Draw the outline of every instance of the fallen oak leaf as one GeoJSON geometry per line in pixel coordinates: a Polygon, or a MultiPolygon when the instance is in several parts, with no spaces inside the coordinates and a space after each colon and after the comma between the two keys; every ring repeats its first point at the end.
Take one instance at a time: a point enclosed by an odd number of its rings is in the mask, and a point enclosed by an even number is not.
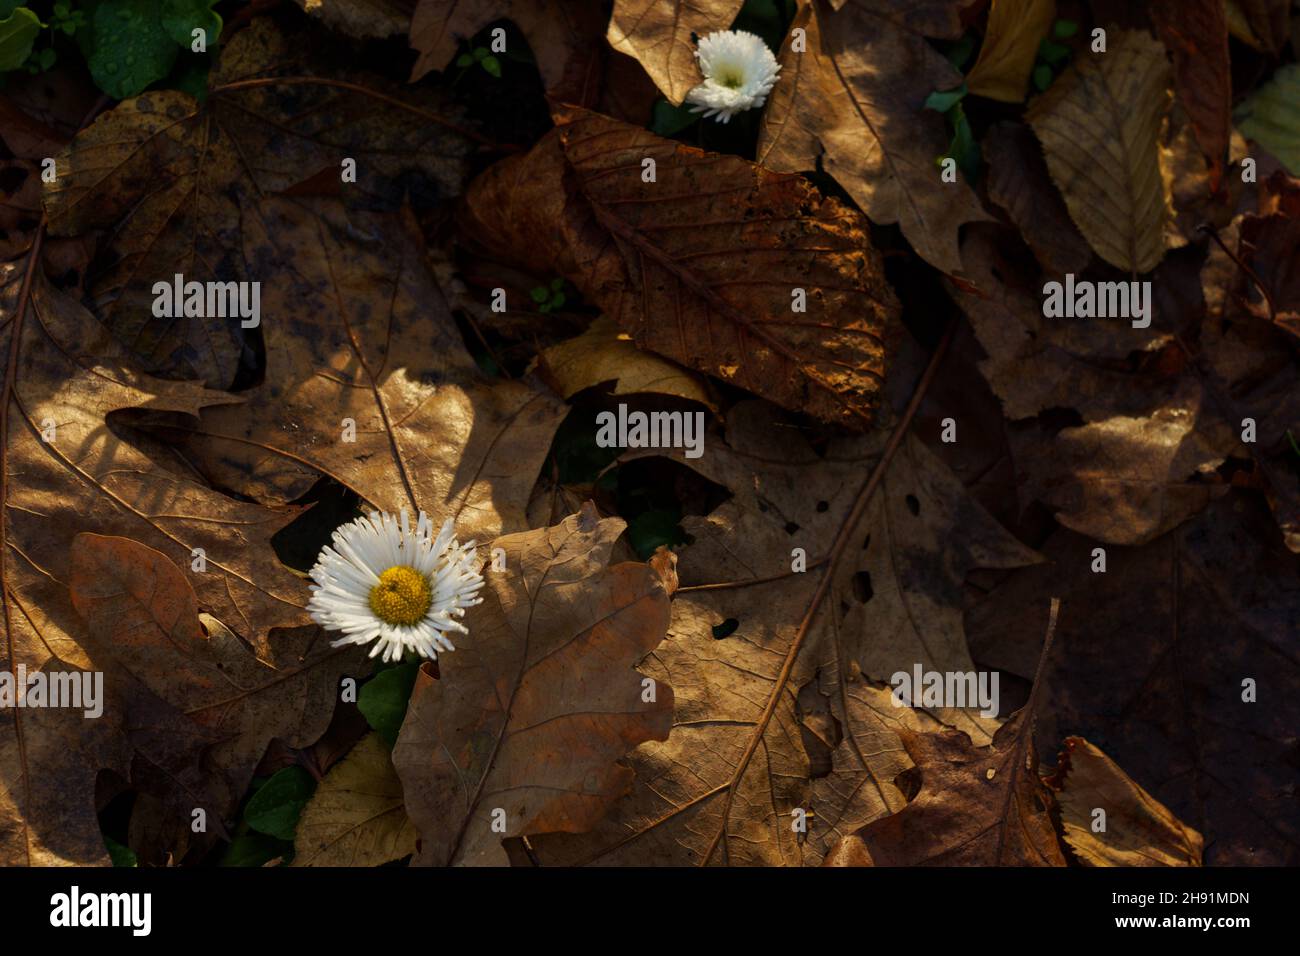
{"type": "MultiPolygon", "coordinates": [[[[269,539],[294,516],[227,498],[160,467],[109,428],[108,415],[134,407],[195,415],[203,405],[233,401],[231,396],[194,385],[153,379],[135,370],[110,335],[76,302],[51,287],[39,269],[43,230],[38,229],[27,263],[0,264],[0,311],[9,317],[5,329],[8,358],[0,420],[5,467],[0,469],[4,516],[0,528],[0,573],[6,623],[3,663],[8,670],[101,669],[102,651],[93,651],[67,594],[71,542],[78,531],[130,536],[189,566],[201,554],[208,570],[194,579],[203,606],[239,625],[247,642],[268,653],[269,630],[306,623],[304,585],[275,559],[269,539]]],[[[69,746],[54,718],[7,711],[0,713],[0,859],[43,864],[96,861],[104,853],[95,822],[94,787],[78,785],[103,765],[128,774],[130,755],[120,741],[82,730],[85,744],[69,746]]]]}
{"type": "Polygon", "coordinates": [[[352,195],[359,202],[392,209],[410,188],[429,203],[459,192],[470,135],[426,106],[422,97],[386,92],[334,77],[294,74],[314,68],[311,46],[291,51],[288,40],[268,21],[260,19],[233,36],[213,70],[205,103],[175,90],[149,92],[119,104],[78,135],[56,161],[57,180],[46,186],[44,200],[52,235],[75,235],[97,228],[111,229],[105,249],[109,263],[90,283],[102,319],[148,370],[198,378],[217,388],[233,383],[246,337],[239,315],[154,317],[155,284],[182,273],[186,281],[264,281],[259,265],[243,257],[242,227],[263,195],[283,191],[324,170],[338,171],[344,158],[352,158],[365,170],[352,195]]]}
{"type": "MultiPolygon", "coordinates": [[[[896,669],[910,672],[915,664],[972,671],[956,606],[966,572],[976,566],[1012,567],[1039,560],[992,521],[933,454],[898,430],[835,440],[818,453],[802,439],[798,427],[774,417],[770,406],[750,401],[729,410],[726,438],[698,459],[671,456],[732,491],[733,497],[706,516],[682,519],[694,542],[681,549],[669,638],[643,666],[648,675],[674,681],[676,723],[666,743],[645,743],[628,758],[637,775],[634,788],[591,833],[543,835],[531,841],[541,864],[650,865],[816,865],[844,835],[907,804],[894,779],[911,765],[898,733],[938,729],[942,718],[987,740],[997,724],[956,709],[917,710],[895,706],[886,683],[896,669]],[[825,541],[848,541],[837,557],[820,551],[825,541]],[[797,809],[809,815],[803,833],[795,827],[797,809]],[[792,619],[791,608],[809,608],[801,622],[792,619]],[[873,472],[864,493],[863,473],[873,472]]],[[[938,369],[942,346],[917,394],[938,369]]]]}
{"type": "Polygon", "coordinates": [[[528,497],[566,407],[541,390],[523,382],[492,379],[475,365],[424,260],[422,240],[410,214],[347,212],[339,201],[326,198],[299,201],[275,197],[265,200],[244,223],[245,256],[282,277],[263,291],[264,307],[274,316],[263,329],[267,368],[263,384],[245,393],[239,407],[208,410],[186,440],[195,464],[216,483],[272,505],[294,501],[325,474],[356,491],[371,507],[390,512],[423,510],[438,520],[454,518],[460,538],[482,540],[523,527],[528,497]]]}
{"type": "MultiPolygon", "coordinates": [[[[71,541],[68,588],[73,606],[85,622],[94,658],[120,688],[124,671],[175,710],[166,727],[153,726],[152,731],[192,736],[191,721],[216,741],[204,750],[207,772],[225,779],[200,781],[198,794],[215,802],[224,813],[233,810],[272,738],[279,738],[292,747],[307,747],[323,734],[330,721],[342,676],[357,676],[364,668],[364,657],[354,648],[332,649],[322,631],[313,628],[305,646],[279,641],[264,660],[255,656],[251,648],[212,616],[200,617],[198,597],[183,572],[165,554],[129,538],[81,532],[71,541]]],[[[124,693],[126,710],[132,714],[135,703],[124,693]]]]}
{"type": "Polygon", "coordinates": [[[1056,790],[1056,803],[1060,808],[1063,837],[1080,861],[1089,866],[1200,866],[1204,840],[1197,831],[1178,820],[1168,809],[1140,786],[1100,749],[1081,737],[1067,737],[1057,770],[1048,783],[1056,790]],[[1098,811],[1103,812],[1101,829],[1097,829],[1098,811]]]}
{"type": "Polygon", "coordinates": [[[737,157],[704,153],[597,114],[573,108],[556,115],[557,127],[525,156],[508,158],[490,169],[471,185],[463,212],[465,229],[482,244],[544,272],[552,268],[570,281],[645,348],[816,417],[860,428],[870,422],[879,394],[899,306],[869,239],[865,219],[831,199],[824,199],[800,176],[776,174],[737,157]],[[643,182],[644,163],[654,163],[655,182],[643,182]],[[794,311],[800,289],[807,314],[794,311]]]}
{"type": "Polygon", "coordinates": [[[611,549],[626,525],[620,519],[599,519],[591,503],[559,525],[498,538],[492,546],[504,552],[505,571],[489,572],[484,604],[469,618],[472,636],[439,660],[439,678],[421,668],[392,758],[406,794],[406,807],[421,834],[417,865],[501,865],[508,860],[500,841],[506,837],[589,829],[630,784],[631,771],[616,762],[641,741],[667,738],[673,709],[673,690],[665,681],[647,684],[635,665],[662,641],[668,624],[669,600],[662,574],[649,565],[632,562],[608,565],[611,549]]]}

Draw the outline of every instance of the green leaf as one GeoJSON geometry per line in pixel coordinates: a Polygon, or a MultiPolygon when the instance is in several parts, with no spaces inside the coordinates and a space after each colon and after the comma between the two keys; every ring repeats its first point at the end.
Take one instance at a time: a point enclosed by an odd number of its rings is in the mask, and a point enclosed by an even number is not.
{"type": "Polygon", "coordinates": [[[181,47],[188,50],[192,48],[193,38],[192,31],[197,28],[204,29],[206,46],[210,48],[216,43],[220,36],[223,24],[221,17],[211,8],[217,0],[163,0],[162,22],[163,28],[172,39],[181,47]]]}
{"type": "Polygon", "coordinates": [[[473,64],[474,60],[469,54],[461,54],[456,61],[456,65],[461,68],[467,67],[473,64]]]}
{"type": "Polygon", "coordinates": [[[499,79],[502,75],[500,61],[494,56],[488,56],[481,61],[481,65],[485,71],[494,77],[499,79]]]}
{"type": "Polygon", "coordinates": [[[87,62],[96,85],[107,94],[117,99],[126,99],[137,95],[150,85],[168,75],[179,53],[178,48],[162,26],[154,0],[105,0],[95,10],[88,41],[90,47],[87,62]]]}
{"type": "Polygon", "coordinates": [[[958,166],[968,181],[974,183],[978,174],[980,163],[980,151],[962,106],[958,103],[948,115],[953,125],[954,133],[949,149],[949,155],[957,161],[958,166]]]}
{"type": "Polygon", "coordinates": [[[650,127],[651,131],[660,136],[667,137],[673,137],[700,119],[701,114],[691,112],[690,108],[684,105],[674,106],[661,97],[654,105],[650,127]]]}
{"type": "Polygon", "coordinates": [[[1075,21],[1060,19],[1055,22],[1053,30],[1054,34],[1057,38],[1064,39],[1074,36],[1077,32],[1079,24],[1075,21]]]}
{"type": "Polygon", "coordinates": [[[1070,55],[1070,48],[1044,38],[1040,44],[1038,56],[1051,65],[1057,66],[1070,55]]]}
{"type": "Polygon", "coordinates": [[[128,847],[105,835],[104,841],[114,867],[125,868],[131,868],[138,867],[138,859],[135,853],[128,847]]]}
{"type": "Polygon", "coordinates": [[[558,309],[565,305],[567,300],[565,295],[562,293],[556,293],[551,300],[549,304],[552,309],[558,309]]]}
{"type": "Polygon", "coordinates": [[[1051,84],[1053,77],[1053,72],[1050,66],[1039,64],[1034,70],[1032,75],[1035,86],[1040,92],[1045,91],[1051,84]]]}
{"type": "Polygon", "coordinates": [[[946,113],[961,101],[967,93],[967,87],[964,83],[951,90],[932,92],[927,98],[924,107],[942,113],[946,113]]]}
{"type": "Polygon", "coordinates": [[[380,672],[363,686],[358,696],[357,706],[370,725],[391,748],[395,743],[403,721],[419,667],[419,663],[405,663],[380,672]]]}
{"type": "Polygon", "coordinates": [[[293,844],[255,831],[247,830],[236,836],[220,859],[218,865],[224,867],[260,867],[279,857],[291,857],[294,849],[293,844]]]}
{"type": "Polygon", "coordinates": [[[0,22],[0,73],[20,68],[31,53],[32,48],[41,27],[41,22],[29,8],[21,7],[14,10],[0,22]]]}
{"type": "Polygon", "coordinates": [[[290,766],[275,773],[257,792],[249,801],[245,809],[244,818],[252,829],[282,840],[292,841],[300,814],[316,789],[316,781],[302,767],[290,766]]]}
{"type": "Polygon", "coordinates": [[[627,534],[629,542],[642,560],[648,559],[660,545],[669,545],[682,544],[685,540],[679,524],[681,515],[679,509],[653,508],[635,516],[628,521],[627,534]]]}
{"type": "Polygon", "coordinates": [[[1300,176],[1300,110],[1296,109],[1300,97],[1300,64],[1293,63],[1279,68],[1269,82],[1260,87],[1238,106],[1235,115],[1241,131],[1244,135],[1260,143],[1280,160],[1290,173],[1300,176]]]}
{"type": "Polygon", "coordinates": [[[963,69],[974,51],[976,41],[972,35],[967,34],[952,43],[947,53],[947,59],[957,69],[963,69]]]}

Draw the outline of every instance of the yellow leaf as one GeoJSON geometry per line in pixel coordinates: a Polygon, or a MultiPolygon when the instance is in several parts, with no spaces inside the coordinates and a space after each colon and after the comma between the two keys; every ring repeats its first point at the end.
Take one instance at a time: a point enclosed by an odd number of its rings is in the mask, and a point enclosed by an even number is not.
{"type": "Polygon", "coordinates": [[[1024,100],[1029,77],[1040,43],[1056,16],[1056,0],[993,0],[986,35],[977,62],[966,78],[967,87],[971,93],[1003,102],[1020,102],[1024,100]]]}
{"type": "Polygon", "coordinates": [[[1069,754],[1069,768],[1058,796],[1065,838],[1081,861],[1087,866],[1200,866],[1204,840],[1200,833],[1177,819],[1170,811],[1135,782],[1101,750],[1081,737],[1069,737],[1066,742],[1069,754]],[[1093,829],[1101,818],[1106,822],[1100,832],[1093,829]],[[1104,819],[1097,815],[1097,808],[1106,810],[1104,819]]]}
{"type": "Polygon", "coordinates": [[[303,812],[296,833],[294,866],[377,866],[415,853],[417,833],[404,808],[402,784],[393,767],[389,751],[377,733],[371,733],[360,741],[348,756],[327,773],[303,812]]]}
{"type": "Polygon", "coordinates": [[[1030,105],[1026,116],[1043,146],[1050,174],[1065,199],[1071,217],[1093,249],[1108,263],[1129,272],[1144,273],[1156,267],[1164,253],[1163,229],[1168,205],[1159,162],[1158,143],[1162,121],[1170,100],[1170,70],[1163,47],[1144,31],[1123,31],[1113,40],[1109,52],[1080,59],[1030,105]]]}

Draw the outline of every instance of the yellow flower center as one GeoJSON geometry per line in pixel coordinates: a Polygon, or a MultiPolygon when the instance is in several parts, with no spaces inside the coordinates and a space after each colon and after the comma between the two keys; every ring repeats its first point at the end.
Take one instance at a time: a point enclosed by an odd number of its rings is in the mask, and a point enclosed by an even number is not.
{"type": "Polygon", "coordinates": [[[730,89],[739,89],[743,84],[743,76],[738,70],[732,69],[725,69],[714,79],[721,85],[730,89]]]}
{"type": "Polygon", "coordinates": [[[430,583],[424,575],[409,566],[392,566],[379,576],[379,583],[373,586],[369,594],[369,605],[373,612],[384,622],[391,625],[414,625],[423,619],[431,604],[432,594],[430,583]]]}

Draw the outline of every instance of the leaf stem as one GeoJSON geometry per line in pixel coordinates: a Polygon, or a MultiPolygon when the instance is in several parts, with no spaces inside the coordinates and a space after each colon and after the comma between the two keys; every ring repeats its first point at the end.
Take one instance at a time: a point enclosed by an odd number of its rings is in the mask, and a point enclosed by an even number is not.
{"type": "Polygon", "coordinates": [[[933,380],[953,338],[957,323],[952,320],[945,331],[916,387],[908,404],[885,446],[879,460],[859,492],[850,511],[836,536],[820,581],[791,643],[768,700],[730,781],[725,785],[726,797],[717,830],[700,861],[701,866],[708,865],[725,836],[734,794],[771,721],[816,614],[829,591],[838,564],[887,468],[905,436],[924,396],[933,380]]]}

